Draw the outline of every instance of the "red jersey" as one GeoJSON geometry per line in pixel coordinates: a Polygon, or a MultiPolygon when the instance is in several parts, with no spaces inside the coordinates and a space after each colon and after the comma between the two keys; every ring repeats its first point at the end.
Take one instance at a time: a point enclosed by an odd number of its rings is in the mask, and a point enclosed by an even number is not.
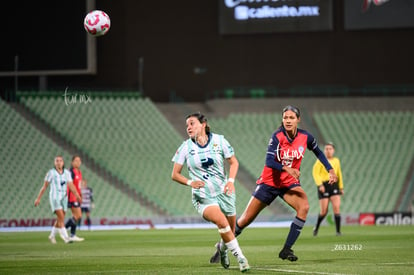
{"type": "MultiPolygon", "coordinates": [[[[73,182],[74,185],[79,195],[81,194],[81,188],[82,174],[80,170],[78,169],[71,168],[70,171],[72,176],[73,182]]],[[[77,202],[76,196],[68,189],[68,198],[69,202],[77,202]]]]}
{"type": "Polygon", "coordinates": [[[300,170],[300,167],[306,148],[314,152],[315,154],[325,166],[327,170],[331,169],[329,163],[323,153],[318,147],[316,140],[313,136],[304,130],[298,128],[296,136],[292,139],[288,137],[284,128],[281,127],[273,133],[269,142],[266,159],[266,163],[261,175],[257,181],[257,184],[266,184],[278,188],[286,188],[294,184],[299,184],[299,181],[285,171],[282,171],[283,166],[286,166],[300,170]]]}

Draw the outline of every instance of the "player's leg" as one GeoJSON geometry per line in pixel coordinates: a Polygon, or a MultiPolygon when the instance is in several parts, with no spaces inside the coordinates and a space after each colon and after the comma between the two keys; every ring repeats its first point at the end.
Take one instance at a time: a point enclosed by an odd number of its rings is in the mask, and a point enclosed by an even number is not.
{"type": "Polygon", "coordinates": [[[279,254],[279,257],[283,259],[287,259],[291,261],[296,261],[298,258],[294,254],[291,248],[297,240],[304,225],[306,220],[309,208],[309,205],[307,196],[303,189],[299,185],[289,190],[284,194],[283,198],[290,206],[296,210],[296,216],[293,221],[290,228],[284,247],[279,254]]]}
{"type": "MultiPolygon", "coordinates": [[[[59,233],[58,221],[56,220],[52,226],[51,232],[48,238],[52,244],[56,244],[56,241],[55,236],[58,231],[59,233]]],[[[50,195],[49,200],[52,212],[56,214],[56,209],[59,208],[60,204],[60,202],[55,198],[51,196],[50,195]]]]}
{"type": "Polygon", "coordinates": [[[60,236],[65,243],[69,243],[70,241],[69,237],[67,233],[66,229],[64,225],[64,221],[65,213],[63,209],[62,208],[60,209],[56,209],[55,212],[57,219],[55,225],[56,229],[59,233],[60,236]]]}
{"type": "Polygon", "coordinates": [[[331,201],[334,214],[336,229],[336,233],[339,237],[341,234],[341,228],[340,230],[341,224],[341,217],[340,212],[341,196],[339,195],[335,195],[330,197],[330,201],[331,201]]]}
{"type": "Polygon", "coordinates": [[[253,222],[257,216],[267,205],[255,197],[253,195],[250,200],[246,208],[242,214],[237,220],[235,226],[235,235],[237,236],[241,234],[244,228],[251,224],[251,222],[253,222]]]}
{"type": "Polygon", "coordinates": [[[314,229],[313,230],[313,236],[317,236],[320,225],[324,218],[326,217],[328,209],[329,202],[329,198],[321,197],[323,198],[319,199],[320,211],[317,222],[314,229]]]}
{"type": "Polygon", "coordinates": [[[71,230],[72,232],[72,229],[76,221],[75,220],[73,216],[74,216],[73,211],[73,202],[68,202],[68,208],[70,208],[72,214],[70,218],[67,221],[65,225],[66,228],[71,230]]]}
{"type": "MultiPolygon", "coordinates": [[[[228,221],[226,217],[223,213],[218,205],[208,205],[203,211],[203,217],[207,220],[217,225],[219,233],[224,242],[226,246],[237,259],[239,263],[241,271],[246,271],[250,268],[245,257],[242,252],[237,240],[234,235],[231,229],[228,221]]],[[[223,266],[228,269],[228,266],[223,266]]]]}
{"type": "Polygon", "coordinates": [[[73,203],[71,208],[72,212],[71,233],[71,240],[74,241],[83,241],[84,239],[77,236],[76,235],[76,230],[78,221],[81,217],[82,213],[81,212],[81,207],[80,209],[79,203],[73,203]]]}
{"type": "MultiPolygon", "coordinates": [[[[218,204],[221,210],[225,215],[230,226],[231,230],[234,234],[235,230],[236,216],[236,199],[235,194],[230,195],[224,194],[219,194],[216,198],[218,204]]],[[[213,255],[210,259],[210,263],[217,263],[222,262],[220,263],[229,262],[227,252],[227,248],[222,238],[215,244],[216,250],[213,255]]]]}
{"type": "MultiPolygon", "coordinates": [[[[226,257],[227,255],[227,248],[223,239],[221,239],[215,244],[216,250],[216,251],[210,259],[210,263],[219,263],[221,258],[223,262],[223,257],[226,257]]],[[[231,229],[234,235],[235,230],[236,216],[237,215],[231,215],[233,216],[226,216],[227,219],[231,229]]]]}
{"type": "Polygon", "coordinates": [[[90,213],[89,209],[87,209],[86,214],[86,224],[87,224],[89,231],[91,228],[91,224],[90,213]]]}
{"type": "Polygon", "coordinates": [[[236,237],[242,233],[242,230],[250,224],[264,208],[271,204],[275,198],[280,195],[280,190],[268,185],[264,184],[258,184],[246,208],[240,218],[236,220],[235,233],[236,237]]]}

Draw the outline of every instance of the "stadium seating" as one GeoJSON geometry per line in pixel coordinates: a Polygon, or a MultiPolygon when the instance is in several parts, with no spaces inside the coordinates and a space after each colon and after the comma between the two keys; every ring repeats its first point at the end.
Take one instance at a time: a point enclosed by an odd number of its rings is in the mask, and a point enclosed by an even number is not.
{"type": "MultiPolygon", "coordinates": [[[[155,203],[170,214],[175,216],[186,215],[197,215],[191,203],[191,190],[179,185],[171,180],[172,158],[183,139],[149,99],[135,98],[92,98],[92,104],[77,104],[66,106],[62,98],[56,98],[25,97],[20,101],[31,109],[48,124],[62,134],[66,139],[99,163],[115,176],[122,180],[151,201],[155,203]]],[[[238,211],[241,212],[250,197],[250,191],[240,187],[237,192],[238,200],[238,211]]]]}
{"type": "MultiPolygon", "coordinates": [[[[68,168],[71,158],[70,154],[49,139],[22,117],[12,108],[0,99],[0,118],[2,122],[0,128],[0,139],[2,143],[0,150],[0,180],[2,188],[0,195],[0,218],[13,218],[20,219],[54,217],[49,208],[48,191],[44,194],[40,206],[35,208],[33,203],[42,185],[46,172],[53,167],[53,158],[58,154],[63,155],[68,168]]],[[[134,201],[97,175],[83,164],[82,169],[84,178],[88,179],[89,185],[94,189],[95,207],[91,215],[102,217],[121,217],[125,216],[138,217],[149,217],[155,215],[152,211],[134,201]]],[[[64,121],[61,116],[59,121],[64,121]]]]}

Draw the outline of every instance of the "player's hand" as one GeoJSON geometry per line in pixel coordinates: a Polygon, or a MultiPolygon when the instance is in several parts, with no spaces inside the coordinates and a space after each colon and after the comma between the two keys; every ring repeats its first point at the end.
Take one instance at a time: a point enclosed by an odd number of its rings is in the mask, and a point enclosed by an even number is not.
{"type": "Polygon", "coordinates": [[[333,184],[338,181],[338,178],[333,169],[332,169],[330,170],[329,171],[329,182],[327,183],[332,184],[333,184]]]}
{"type": "Polygon", "coordinates": [[[342,195],[346,194],[344,193],[344,189],[340,189],[341,195],[342,195]]]}
{"type": "Polygon", "coordinates": [[[284,166],[284,171],[286,171],[286,172],[297,180],[299,180],[300,175],[300,171],[297,169],[286,166],[284,166]]]}
{"type": "Polygon", "coordinates": [[[321,193],[325,193],[325,187],[326,186],[322,185],[320,186],[319,187],[319,192],[321,193]]]}
{"type": "Polygon", "coordinates": [[[34,203],[34,206],[37,207],[40,203],[40,199],[36,199],[34,203]]]}
{"type": "Polygon", "coordinates": [[[224,188],[224,193],[229,196],[233,194],[234,192],[235,194],[235,190],[234,183],[230,182],[227,182],[227,183],[224,188]]]}
{"type": "Polygon", "coordinates": [[[205,183],[202,181],[196,180],[198,181],[193,181],[191,184],[192,188],[199,189],[205,186],[205,183]]]}
{"type": "Polygon", "coordinates": [[[79,196],[77,196],[77,200],[81,205],[82,202],[82,198],[79,196]]]}

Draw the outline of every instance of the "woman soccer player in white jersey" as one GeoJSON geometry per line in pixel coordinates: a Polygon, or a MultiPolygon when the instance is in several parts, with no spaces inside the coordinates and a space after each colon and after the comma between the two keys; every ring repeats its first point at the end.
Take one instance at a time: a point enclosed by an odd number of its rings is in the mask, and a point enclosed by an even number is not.
{"type": "Polygon", "coordinates": [[[186,128],[189,138],[180,146],[172,160],[174,163],[172,174],[172,179],[181,184],[191,186],[192,190],[192,201],[195,208],[203,218],[217,225],[219,233],[221,237],[220,250],[221,263],[224,268],[229,268],[229,260],[227,254],[227,248],[237,259],[240,267],[240,271],[244,272],[250,269],[248,262],[243,254],[235,237],[234,232],[236,218],[235,193],[234,180],[238,170],[238,162],[234,154],[233,148],[224,137],[210,132],[210,128],[204,115],[196,113],[186,117],[186,128]],[[191,178],[189,180],[181,174],[184,163],[186,164],[191,178]],[[229,164],[229,178],[227,178],[224,165],[224,160],[227,160],[229,164]]]}
{"type": "Polygon", "coordinates": [[[54,160],[54,168],[48,171],[45,178],[44,183],[34,203],[35,206],[39,206],[41,198],[50,184],[49,198],[52,211],[56,214],[57,218],[56,222],[52,228],[49,240],[54,244],[56,243],[55,234],[59,231],[60,236],[64,241],[66,243],[70,242],[70,240],[65,227],[64,221],[65,213],[67,210],[68,202],[67,189],[69,188],[75,195],[78,201],[81,202],[81,198],[74,185],[72,179],[70,172],[64,168],[64,161],[62,156],[56,156],[54,160]]]}

